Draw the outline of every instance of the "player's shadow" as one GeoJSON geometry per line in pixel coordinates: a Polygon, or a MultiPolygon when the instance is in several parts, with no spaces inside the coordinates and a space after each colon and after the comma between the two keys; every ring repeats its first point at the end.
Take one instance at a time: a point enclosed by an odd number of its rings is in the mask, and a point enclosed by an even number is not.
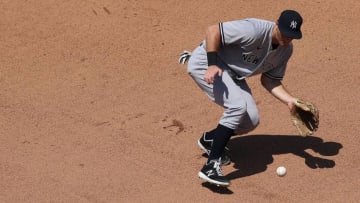
{"type": "Polygon", "coordinates": [[[229,194],[233,194],[233,190],[232,192],[228,187],[217,186],[213,184],[211,184],[207,182],[203,182],[202,185],[202,186],[207,188],[209,189],[215,193],[226,194],[231,195],[229,194]]]}
{"type": "Polygon", "coordinates": [[[324,156],[333,156],[339,153],[339,150],[343,147],[342,144],[334,142],[325,142],[320,138],[312,136],[303,137],[291,135],[249,135],[245,136],[235,137],[230,140],[227,146],[230,151],[230,156],[236,170],[226,175],[227,178],[234,179],[252,175],[263,172],[267,169],[267,166],[273,162],[273,155],[286,154],[290,153],[299,157],[308,167],[313,169],[320,168],[332,168],[336,165],[334,160],[319,157],[319,155],[324,156]],[[311,154],[317,154],[316,156],[311,154]]]}

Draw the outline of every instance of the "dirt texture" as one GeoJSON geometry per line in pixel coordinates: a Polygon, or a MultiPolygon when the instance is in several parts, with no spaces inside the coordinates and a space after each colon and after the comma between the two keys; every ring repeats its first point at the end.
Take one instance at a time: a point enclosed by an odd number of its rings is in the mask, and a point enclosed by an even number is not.
{"type": "Polygon", "coordinates": [[[19,1],[1,0],[0,8],[0,202],[358,202],[360,195],[359,112],[360,74],[359,67],[360,39],[357,34],[360,29],[360,4],[358,0],[338,1],[332,0],[266,1],[256,0],[250,1],[236,0],[222,1],[102,0],[23,0],[19,1]],[[229,143],[233,162],[222,169],[231,182],[231,187],[219,188],[202,182],[196,175],[207,159],[197,145],[197,140],[202,132],[216,126],[223,110],[210,101],[186,73],[186,66],[178,65],[178,56],[184,49],[191,50],[197,46],[204,37],[207,26],[223,21],[253,17],[276,21],[283,9],[294,9],[300,12],[304,18],[303,39],[294,42],[294,53],[289,63],[284,82],[287,89],[294,95],[314,102],[320,108],[320,128],[315,135],[304,138],[300,137],[291,123],[287,107],[279,102],[262,88],[258,76],[248,79],[260,112],[260,124],[257,129],[245,135],[233,137],[229,143]],[[283,165],[289,170],[285,177],[278,177],[275,172],[277,167],[283,165]]]}

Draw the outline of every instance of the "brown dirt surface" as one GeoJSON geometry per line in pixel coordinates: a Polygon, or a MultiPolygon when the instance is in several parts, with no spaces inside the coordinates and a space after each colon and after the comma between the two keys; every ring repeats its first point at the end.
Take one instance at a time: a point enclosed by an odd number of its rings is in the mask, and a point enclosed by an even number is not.
{"type": "Polygon", "coordinates": [[[357,35],[360,28],[360,4],[358,0],[340,1],[331,0],[267,1],[253,0],[210,1],[112,0],[99,1],[91,0],[27,0],[19,1],[1,0],[0,5],[0,28],[0,202],[357,202],[360,197],[359,112],[360,74],[359,67],[360,39],[357,35]],[[304,18],[303,39],[294,42],[295,50],[289,64],[284,83],[289,91],[295,95],[314,102],[320,109],[320,128],[315,135],[305,138],[299,137],[291,124],[288,110],[262,88],[257,77],[248,79],[259,107],[261,123],[257,129],[247,135],[233,137],[229,144],[233,163],[222,168],[232,183],[229,188],[217,188],[200,181],[196,175],[206,160],[196,143],[202,131],[212,129],[217,123],[221,115],[222,109],[210,102],[186,73],[186,67],[177,63],[179,54],[185,49],[192,50],[204,38],[206,27],[217,22],[250,17],[255,17],[275,21],[283,9],[297,9],[304,18]],[[275,170],[281,164],[289,170],[285,177],[276,177],[275,170]]]}

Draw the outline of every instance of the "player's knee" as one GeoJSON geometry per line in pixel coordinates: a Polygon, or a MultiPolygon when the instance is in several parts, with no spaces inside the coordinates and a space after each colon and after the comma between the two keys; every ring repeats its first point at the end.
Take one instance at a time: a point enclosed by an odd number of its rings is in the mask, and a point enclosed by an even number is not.
{"type": "Polygon", "coordinates": [[[249,132],[255,129],[259,124],[259,117],[257,113],[252,113],[246,112],[240,119],[238,125],[235,130],[236,134],[244,134],[249,132]]]}
{"type": "Polygon", "coordinates": [[[235,107],[232,107],[227,109],[227,113],[233,116],[233,117],[239,119],[237,120],[241,120],[247,112],[246,111],[246,104],[242,105],[241,106],[239,102],[239,105],[235,107]]]}
{"type": "Polygon", "coordinates": [[[237,125],[241,123],[247,115],[246,108],[241,106],[237,106],[235,107],[227,108],[225,112],[225,116],[229,118],[233,121],[233,123],[237,125]]]}
{"type": "Polygon", "coordinates": [[[248,133],[252,131],[259,125],[259,121],[257,121],[257,123],[250,122],[244,123],[242,123],[234,130],[235,134],[239,135],[248,133]]]}
{"type": "Polygon", "coordinates": [[[240,135],[248,133],[254,130],[257,126],[250,126],[242,127],[244,126],[239,126],[238,128],[234,130],[234,131],[236,135],[240,135]]]}
{"type": "Polygon", "coordinates": [[[258,119],[256,123],[251,123],[253,124],[249,126],[248,130],[251,131],[255,129],[259,124],[259,120],[258,119]]]}
{"type": "Polygon", "coordinates": [[[258,114],[256,114],[250,115],[249,113],[250,120],[252,124],[254,130],[259,124],[259,118],[258,114]]]}

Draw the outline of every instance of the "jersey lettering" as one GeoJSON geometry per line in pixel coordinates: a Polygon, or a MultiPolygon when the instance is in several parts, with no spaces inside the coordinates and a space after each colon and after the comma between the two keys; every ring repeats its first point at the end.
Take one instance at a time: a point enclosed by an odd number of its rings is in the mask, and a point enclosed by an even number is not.
{"type": "Polygon", "coordinates": [[[248,63],[257,64],[259,61],[259,59],[257,55],[249,54],[243,54],[242,57],[243,57],[243,61],[248,63]]]}

